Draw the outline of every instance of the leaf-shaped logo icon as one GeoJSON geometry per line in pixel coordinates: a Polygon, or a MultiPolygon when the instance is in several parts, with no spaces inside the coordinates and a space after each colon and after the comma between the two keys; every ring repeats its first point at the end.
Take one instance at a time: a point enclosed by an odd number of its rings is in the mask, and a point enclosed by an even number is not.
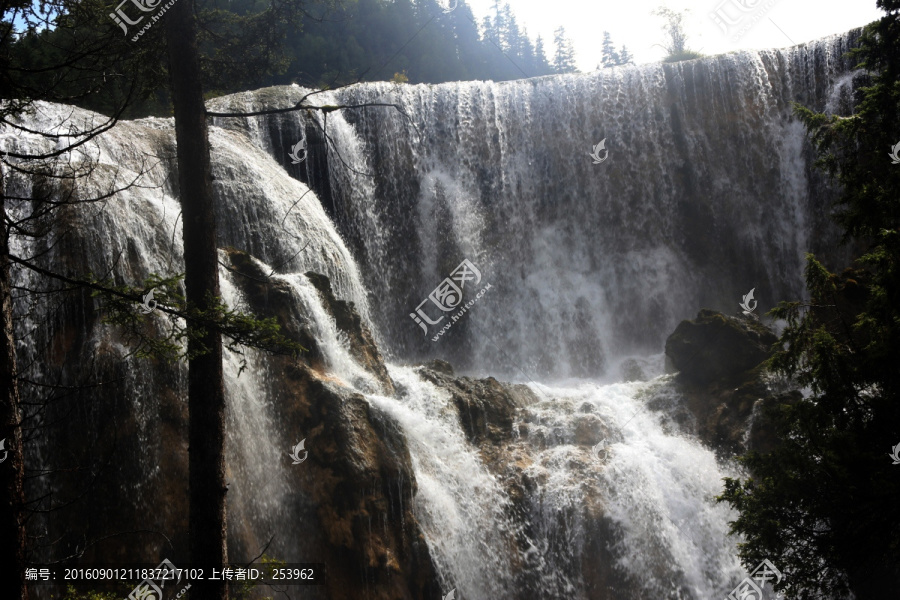
{"type": "Polygon", "coordinates": [[[455,600],[456,590],[455,588],[448,593],[448,594],[443,597],[443,600],[455,600]]]}
{"type": "Polygon", "coordinates": [[[306,137],[305,128],[302,132],[302,137],[300,141],[291,148],[291,153],[288,154],[292,160],[292,164],[298,164],[307,159],[307,137],[306,137]],[[299,155],[302,151],[302,156],[299,155]]]}
{"type": "Polygon", "coordinates": [[[892,448],[892,454],[889,455],[893,460],[894,465],[900,464],[900,444],[898,444],[892,448]]]}
{"type": "Polygon", "coordinates": [[[594,456],[598,461],[603,460],[608,456],[608,442],[604,439],[592,447],[591,451],[594,456]],[[603,456],[600,455],[602,451],[603,456]]]}
{"type": "Polygon", "coordinates": [[[742,301],[739,305],[743,310],[743,315],[750,316],[753,311],[754,311],[758,304],[754,299],[754,294],[755,288],[752,288],[749,293],[742,297],[742,301]],[[751,308],[750,302],[754,302],[751,308]]]}
{"type": "Polygon", "coordinates": [[[3,452],[2,458],[0,458],[0,463],[2,463],[7,459],[8,453],[5,449],[5,446],[6,438],[2,439],[4,440],[0,440],[0,448],[3,452]]]}
{"type": "Polygon", "coordinates": [[[892,151],[889,155],[892,160],[892,164],[900,164],[900,142],[892,147],[892,151]]]}
{"type": "Polygon", "coordinates": [[[294,462],[291,464],[300,464],[305,461],[308,455],[308,451],[305,450],[305,438],[292,448],[292,452],[288,454],[290,455],[294,462]],[[300,458],[299,453],[303,450],[303,456],[304,457],[300,458]]]}
{"type": "Polygon", "coordinates": [[[154,310],[157,306],[157,302],[153,299],[155,290],[153,287],[142,299],[143,303],[140,309],[143,314],[148,314],[154,310]]]}
{"type": "Polygon", "coordinates": [[[605,147],[605,143],[606,137],[597,144],[592,147],[593,151],[589,154],[593,160],[593,164],[599,164],[603,162],[608,158],[609,154],[605,147]],[[600,158],[600,152],[603,151],[604,155],[600,158]]]}

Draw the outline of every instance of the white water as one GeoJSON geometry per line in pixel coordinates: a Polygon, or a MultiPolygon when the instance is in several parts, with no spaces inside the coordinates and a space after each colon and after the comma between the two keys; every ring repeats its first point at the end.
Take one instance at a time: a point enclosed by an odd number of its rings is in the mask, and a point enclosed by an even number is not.
{"type": "MultiPolygon", "coordinates": [[[[806,132],[791,113],[794,100],[819,109],[846,110],[847,72],[847,35],[788,49],[735,53],[677,64],[608,69],[592,73],[506,82],[465,82],[437,85],[366,84],[311,98],[313,104],[394,102],[402,111],[381,107],[329,115],[328,132],[335,142],[327,147],[332,212],[341,231],[355,251],[367,288],[376,301],[373,316],[388,354],[407,361],[439,356],[461,367],[483,373],[515,373],[522,368],[534,377],[599,376],[621,355],[655,353],[678,322],[702,306],[733,313],[742,294],[755,287],[761,311],[802,293],[804,252],[834,253],[834,232],[821,209],[830,193],[812,166],[806,132]],[[497,291],[435,346],[408,315],[464,257],[474,262],[497,291]],[[603,138],[610,158],[596,166],[587,154],[603,138]]],[[[287,166],[289,145],[324,122],[319,115],[295,114],[241,121],[218,119],[216,123],[250,132],[253,141],[287,166]]],[[[214,108],[262,108],[295,104],[308,90],[286,86],[214,100],[214,108]]],[[[325,160],[326,149],[320,145],[310,158],[325,160]]]]}
{"type": "MultiPolygon", "coordinates": [[[[387,109],[329,115],[327,176],[309,165],[318,157],[312,145],[308,162],[291,167],[286,152],[318,115],[232,121],[210,129],[221,243],[251,252],[290,287],[322,346],[330,375],[398,423],[406,437],[419,490],[414,507],[444,585],[466,600],[512,598],[525,591],[543,598],[584,598],[593,567],[602,568],[588,550],[598,514],[611,524],[610,553],[622,579],[635,582],[643,597],[708,598],[725,595],[740,576],[733,539],[726,537],[728,511],[711,500],[732,469],[645,402],[668,394],[665,381],[615,384],[617,363],[629,353],[657,353],[664,335],[703,304],[728,310],[751,286],[759,288],[761,309],[799,290],[800,258],[820,217],[811,211],[805,134],[787,112],[791,98],[824,106],[843,67],[836,57],[843,42],[837,37],[804,49],[736,54],[672,66],[652,66],[501,84],[465,83],[436,86],[363,85],[320,100],[396,100],[417,126],[387,109]],[[534,484],[522,515],[464,434],[452,399],[402,363],[423,357],[446,357],[476,373],[513,373],[522,381],[581,376],[562,384],[528,383],[540,400],[517,416],[523,476],[534,484]],[[435,346],[407,315],[464,257],[474,262],[498,292],[481,301],[435,346]],[[386,397],[358,363],[303,274],[310,269],[330,277],[337,298],[353,301],[389,356],[397,393],[386,397]],[[611,159],[600,165],[590,164],[589,147],[605,136],[611,159]],[[327,177],[333,194],[328,203],[291,175],[318,185],[327,177]],[[589,448],[603,438],[611,444],[607,460],[597,463],[589,448]]],[[[119,283],[137,284],[150,274],[183,270],[179,209],[172,190],[172,121],[151,119],[123,124],[85,151],[101,167],[79,193],[84,196],[136,178],[141,184],[110,201],[72,211],[76,230],[59,236],[47,262],[70,273],[109,273],[119,283]]],[[[243,374],[239,356],[226,355],[233,537],[259,540],[279,528],[302,532],[304,523],[291,521],[289,506],[296,501],[282,455],[297,441],[274,420],[266,358],[250,350],[243,374]]],[[[89,305],[80,314],[56,313],[43,304],[35,317],[24,297],[16,305],[22,357],[37,357],[74,323],[84,328],[86,355],[65,357],[61,364],[35,362],[29,376],[76,375],[80,362],[96,358],[124,365],[120,395],[134,405],[145,478],[132,484],[137,499],[160,478],[159,413],[166,395],[184,399],[184,369],[175,367],[164,382],[142,367],[110,327],[94,322],[89,305]]],[[[296,101],[302,90],[282,88],[216,100],[212,105],[245,108],[296,101]]],[[[65,121],[70,108],[39,104],[28,123],[52,131],[65,121]]],[[[0,131],[3,149],[35,149],[44,143],[35,136],[0,131]]],[[[25,197],[34,189],[30,178],[12,174],[9,189],[25,197]]],[[[14,239],[13,248],[26,256],[50,244],[14,239]]],[[[282,541],[279,549],[289,561],[303,558],[301,544],[282,541]]],[[[236,306],[242,302],[223,270],[223,296],[236,306]]],[[[30,209],[27,202],[10,207],[14,215],[30,209]]],[[[96,117],[76,109],[76,122],[96,117]]],[[[34,278],[18,271],[22,284],[34,278]]]]}

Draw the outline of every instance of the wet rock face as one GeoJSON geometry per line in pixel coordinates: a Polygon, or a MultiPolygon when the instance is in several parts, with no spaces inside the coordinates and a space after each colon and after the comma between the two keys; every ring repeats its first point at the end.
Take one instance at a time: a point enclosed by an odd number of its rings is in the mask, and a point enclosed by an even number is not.
{"type": "Polygon", "coordinates": [[[238,275],[236,282],[256,312],[261,315],[276,318],[283,334],[307,349],[300,358],[318,372],[324,372],[324,357],[306,319],[300,312],[299,307],[294,300],[287,284],[282,281],[271,279],[247,253],[232,249],[225,249],[226,253],[231,262],[231,270],[238,275]]]}
{"type": "Polygon", "coordinates": [[[502,384],[492,377],[481,380],[474,380],[466,377],[454,378],[449,363],[442,361],[433,361],[429,366],[420,369],[419,373],[427,380],[449,391],[458,409],[463,430],[472,444],[479,445],[486,441],[498,443],[508,440],[513,434],[513,423],[517,409],[533,402],[533,396],[526,386],[515,386],[502,384]]]}
{"type": "MultiPolygon", "coordinates": [[[[301,315],[288,287],[284,282],[271,279],[245,252],[229,249],[227,253],[232,263],[232,270],[244,277],[238,277],[237,284],[246,295],[249,303],[262,315],[276,317],[284,334],[309,350],[299,358],[319,373],[324,374],[325,370],[323,355],[303,315],[301,315]]],[[[334,320],[337,326],[347,337],[353,357],[380,381],[385,393],[390,394],[394,393],[394,386],[389,376],[382,356],[368,327],[363,323],[352,302],[336,299],[328,277],[308,271],[305,276],[319,292],[325,308],[334,320]]]]}
{"type": "Polygon", "coordinates": [[[325,597],[337,599],[373,598],[378,600],[413,599],[439,597],[437,578],[428,548],[413,512],[413,502],[417,489],[405,440],[394,424],[372,408],[362,396],[342,390],[316,376],[307,366],[290,363],[290,358],[278,358],[284,370],[283,404],[279,409],[284,419],[306,435],[307,447],[312,449],[297,478],[307,503],[301,510],[308,530],[316,533],[307,550],[327,565],[328,575],[325,597]]]}
{"type": "MultiPolygon", "coordinates": [[[[289,286],[268,276],[248,254],[228,249],[228,266],[255,317],[277,319],[284,335],[308,349],[299,356],[264,355],[272,420],[280,425],[272,443],[286,452],[302,438],[308,453],[301,464],[290,467],[283,526],[273,530],[242,520],[246,506],[233,504],[242,483],[229,490],[228,558],[237,563],[251,560],[274,539],[266,554],[283,561],[279,545],[293,547],[293,538],[303,559],[327,565],[327,586],[305,588],[303,597],[312,600],[414,600],[441,597],[436,571],[413,509],[417,486],[406,441],[393,422],[326,373],[322,351],[289,286]]],[[[188,414],[184,383],[185,365],[146,360],[135,373],[112,349],[118,338],[103,339],[94,370],[99,380],[125,380],[128,376],[162,391],[137,401],[117,387],[86,388],[66,408],[67,426],[51,441],[73,474],[59,481],[69,490],[84,490],[84,496],[47,515],[52,531],[70,531],[59,546],[63,555],[72,555],[84,539],[101,541],[87,548],[82,558],[94,564],[148,562],[167,556],[177,564],[188,561],[188,414]],[[92,453],[105,461],[96,478],[87,488],[79,464],[91,465],[92,453]],[[137,522],[148,531],[132,533],[137,522]],[[140,444],[143,435],[151,442],[140,444]]],[[[338,325],[385,387],[392,390],[381,356],[351,305],[335,299],[326,278],[318,277],[318,286],[338,325]]],[[[66,331],[67,352],[82,354],[88,337],[66,331]]],[[[53,366],[61,370],[67,353],[59,351],[53,366]]],[[[230,482],[235,483],[237,464],[227,464],[230,482]]],[[[266,496],[253,490],[251,502],[267,502],[266,496]]]]}
{"type": "MultiPolygon", "coordinates": [[[[279,356],[269,358],[276,374],[274,381],[278,418],[291,429],[304,433],[309,454],[297,478],[307,502],[296,509],[299,521],[310,523],[309,530],[316,532],[306,549],[328,568],[326,597],[337,599],[369,598],[379,600],[431,598],[440,596],[436,573],[427,546],[412,509],[417,488],[405,439],[392,422],[373,409],[363,397],[333,383],[321,367],[321,353],[291,301],[289,290],[266,278],[245,253],[229,251],[234,268],[248,276],[237,280],[253,310],[261,317],[277,317],[284,333],[310,350],[299,358],[279,356]]],[[[392,392],[393,385],[371,335],[350,303],[336,300],[327,277],[310,273],[306,276],[315,284],[339,329],[347,335],[354,355],[392,392]]]]}
{"type": "Polygon", "coordinates": [[[350,347],[350,352],[357,361],[375,375],[384,387],[385,394],[394,394],[394,385],[389,376],[382,356],[369,329],[362,321],[355,309],[353,303],[337,299],[332,292],[330,281],[326,276],[307,271],[306,276],[319,292],[322,298],[326,309],[335,320],[338,328],[348,336],[350,347]]]}
{"type": "Polygon", "coordinates": [[[753,319],[731,317],[703,308],[695,320],[683,320],[668,338],[665,345],[665,353],[674,369],[680,372],[680,378],[695,383],[708,383],[718,380],[735,378],[744,372],[755,367],[769,356],[770,347],[778,340],[771,331],[753,319]]]}
{"type": "Polygon", "coordinates": [[[676,379],[676,385],[685,399],[685,403],[693,419],[693,431],[709,446],[726,455],[735,455],[746,451],[745,436],[753,414],[755,404],[768,396],[770,391],[762,379],[762,370],[755,369],[745,373],[743,378],[736,383],[731,378],[727,381],[715,381],[703,384],[676,379]]]}
{"type": "Polygon", "coordinates": [[[796,401],[797,392],[786,393],[782,390],[773,390],[766,380],[762,363],[771,355],[771,347],[778,339],[769,329],[753,319],[730,317],[714,311],[702,309],[695,320],[683,320],[667,340],[665,350],[670,365],[679,371],[675,381],[694,420],[694,432],[710,446],[727,455],[739,454],[749,450],[770,451],[777,442],[771,424],[762,409],[763,405],[796,401]]]}

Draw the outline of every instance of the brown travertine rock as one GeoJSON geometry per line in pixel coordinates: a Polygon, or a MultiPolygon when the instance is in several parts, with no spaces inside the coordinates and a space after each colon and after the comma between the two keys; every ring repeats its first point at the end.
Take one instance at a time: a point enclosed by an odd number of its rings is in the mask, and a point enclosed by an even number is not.
{"type": "Polygon", "coordinates": [[[319,378],[306,365],[284,364],[284,394],[281,412],[285,420],[304,433],[309,454],[298,480],[309,503],[302,515],[317,534],[311,545],[311,555],[328,566],[328,574],[325,598],[345,600],[366,597],[380,600],[438,598],[440,591],[429,551],[412,509],[417,488],[404,438],[391,421],[370,407],[365,399],[319,378]]]}
{"type": "Polygon", "coordinates": [[[330,281],[323,275],[307,271],[306,276],[319,292],[322,297],[325,308],[335,320],[337,327],[347,335],[350,343],[350,351],[354,358],[368,370],[374,374],[384,387],[384,392],[391,395],[394,391],[394,386],[387,371],[383,358],[367,326],[363,323],[352,302],[336,299],[332,291],[330,281]]]}
{"type": "MultiPolygon", "coordinates": [[[[378,600],[432,598],[441,595],[433,563],[412,509],[416,486],[405,441],[392,422],[373,410],[363,397],[331,381],[321,368],[320,359],[304,360],[305,354],[298,359],[279,355],[269,358],[280,374],[275,380],[280,400],[276,409],[281,421],[304,436],[309,453],[299,482],[310,502],[300,510],[303,522],[315,521],[310,528],[319,533],[310,545],[318,561],[326,563],[328,570],[326,596],[330,599],[372,598],[378,600]]],[[[236,270],[251,276],[236,281],[261,317],[276,316],[285,334],[308,347],[313,358],[319,356],[314,340],[279,286],[268,283],[244,253],[228,251],[236,270]]],[[[378,348],[351,304],[334,298],[327,277],[307,272],[339,328],[348,336],[354,356],[379,379],[389,394],[394,390],[378,348]]]]}
{"type": "MultiPolygon", "coordinates": [[[[241,463],[243,448],[225,464],[229,482],[228,559],[238,565],[259,557],[264,548],[271,559],[285,560],[284,552],[297,552],[302,561],[326,564],[327,585],[304,587],[302,596],[311,600],[427,600],[441,598],[438,576],[413,509],[417,487],[405,438],[390,420],[369,405],[366,400],[327,374],[319,347],[288,285],[268,277],[245,252],[226,250],[234,280],[257,318],[276,318],[284,335],[308,349],[298,356],[262,354],[265,374],[259,381],[272,403],[264,411],[278,426],[269,431],[269,443],[284,450],[283,465],[266,465],[274,472],[288,473],[283,503],[255,511],[255,503],[268,504],[267,491],[238,478],[237,469],[257,463],[241,463]],[[302,464],[292,465],[286,451],[303,438],[307,454],[302,464]],[[245,522],[244,516],[256,513],[259,522],[245,522]],[[276,519],[274,530],[266,522],[266,518],[276,519]]],[[[68,532],[54,550],[62,556],[81,554],[81,560],[98,564],[148,562],[155,564],[164,556],[180,566],[188,563],[188,413],[185,395],[185,365],[141,358],[138,370],[122,359],[122,348],[128,345],[112,327],[97,342],[93,377],[112,384],[81,390],[67,400],[67,426],[50,440],[57,456],[52,464],[69,472],[56,480],[77,492],[44,517],[51,530],[68,532]],[[97,464],[93,474],[82,469],[97,464]]],[[[320,291],[337,322],[387,390],[393,388],[377,349],[350,304],[335,300],[326,281],[319,278],[320,291]]],[[[75,334],[92,326],[72,318],[71,325],[56,336],[53,367],[61,369],[69,353],[81,353],[93,339],[75,334]]],[[[225,447],[236,443],[230,422],[225,447]]],[[[77,306],[72,315],[95,314],[77,306]]],[[[160,321],[147,319],[147,327],[157,327],[160,321]]],[[[246,398],[228,404],[231,411],[246,398]]]]}

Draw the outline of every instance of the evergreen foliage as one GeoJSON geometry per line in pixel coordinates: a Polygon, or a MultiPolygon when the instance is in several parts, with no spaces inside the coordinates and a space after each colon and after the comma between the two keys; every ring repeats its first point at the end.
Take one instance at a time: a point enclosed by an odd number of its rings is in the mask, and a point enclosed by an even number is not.
{"type": "MultiPolygon", "coordinates": [[[[494,2],[490,15],[477,25],[470,7],[462,0],[447,14],[438,0],[350,0],[333,4],[329,1],[305,4],[302,27],[290,28],[282,38],[266,33],[278,29],[271,26],[287,17],[252,0],[198,0],[203,24],[200,33],[204,89],[213,91],[208,96],[227,94],[255,87],[295,83],[312,87],[333,87],[359,81],[393,81],[395,74],[405,74],[409,83],[437,83],[462,80],[507,80],[576,71],[574,50],[568,37],[556,37],[552,65],[543,39],[532,40],[520,25],[509,3],[494,2]]],[[[126,113],[127,118],[146,115],[171,116],[170,99],[166,86],[168,75],[161,26],[152,27],[136,43],[125,37],[122,42],[142,66],[129,71],[140,75],[141,97],[126,113]]],[[[29,38],[8,41],[12,52],[29,59],[29,65],[36,67],[52,58],[44,55],[51,47],[59,54],[71,52],[78,41],[65,31],[50,26],[32,35],[41,37],[40,43],[29,38]]],[[[118,98],[129,91],[119,78],[88,96],[72,100],[80,106],[108,114],[113,106],[111,98],[118,98]]],[[[121,37],[121,31],[104,12],[96,26],[96,38],[112,30],[121,37]]],[[[80,83],[62,81],[61,85],[75,87],[80,83]]]]}
{"type": "Polygon", "coordinates": [[[225,346],[234,353],[242,354],[242,347],[252,347],[278,354],[298,355],[307,349],[283,335],[275,318],[261,318],[231,309],[219,298],[213,299],[209,308],[203,309],[191,305],[183,295],[182,275],[165,278],[153,273],[140,288],[124,285],[116,285],[110,281],[89,280],[94,296],[101,299],[104,313],[103,322],[121,327],[129,341],[134,342],[134,353],[140,357],[156,358],[173,362],[183,358],[189,358],[210,351],[202,345],[202,335],[208,328],[219,332],[227,339],[225,346]],[[163,335],[148,328],[148,310],[157,311],[167,316],[172,328],[163,335]],[[188,339],[194,339],[193,352],[188,353],[188,339]],[[198,326],[193,329],[186,328],[187,321],[198,326]],[[151,291],[152,295],[150,302],[142,302],[151,291]]]}
{"type": "Polygon", "coordinates": [[[855,115],[844,117],[822,114],[797,105],[796,112],[811,134],[822,166],[843,190],[834,216],[843,229],[846,241],[863,250],[851,268],[837,275],[810,255],[807,260],[806,282],[810,297],[808,302],[782,302],[771,314],[788,323],[769,366],[810,390],[810,396],[799,403],[772,408],[782,445],[767,455],[750,454],[742,459],[752,475],[744,480],[727,478],[722,500],[740,512],[731,529],[746,539],[739,553],[748,568],[767,558],[784,571],[791,588],[788,599],[839,598],[851,591],[858,600],[893,597],[900,582],[900,469],[888,456],[900,439],[900,169],[889,157],[900,135],[900,0],[880,0],[877,5],[889,14],[865,29],[855,55],[871,82],[860,90],[855,115]]]}
{"type": "Polygon", "coordinates": [[[608,31],[604,31],[603,36],[601,50],[602,57],[601,62],[602,68],[606,68],[625,65],[632,63],[633,59],[626,46],[623,45],[619,51],[616,51],[615,46],[608,31]]]}
{"type": "Polygon", "coordinates": [[[578,72],[575,62],[575,55],[571,41],[566,35],[564,27],[558,27],[554,33],[554,38],[555,52],[553,62],[553,70],[557,73],[574,73],[578,72]]]}
{"type": "Polygon", "coordinates": [[[602,53],[602,66],[605,68],[619,64],[620,58],[618,52],[616,51],[609,32],[604,30],[603,34],[601,51],[602,53]]]}

